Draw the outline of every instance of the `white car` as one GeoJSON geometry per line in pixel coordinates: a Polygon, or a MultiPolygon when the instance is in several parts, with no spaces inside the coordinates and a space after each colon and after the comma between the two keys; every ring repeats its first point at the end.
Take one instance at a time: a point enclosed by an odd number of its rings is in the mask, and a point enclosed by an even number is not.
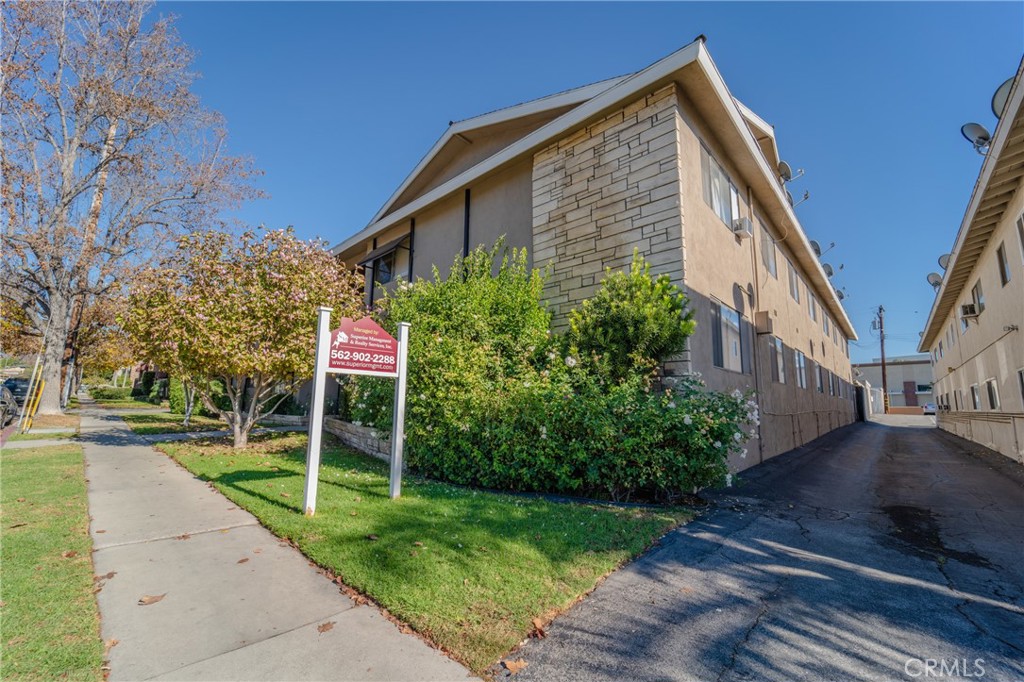
{"type": "Polygon", "coordinates": [[[923,407],[923,414],[928,415],[935,415],[937,410],[936,403],[926,403],[923,407]]]}

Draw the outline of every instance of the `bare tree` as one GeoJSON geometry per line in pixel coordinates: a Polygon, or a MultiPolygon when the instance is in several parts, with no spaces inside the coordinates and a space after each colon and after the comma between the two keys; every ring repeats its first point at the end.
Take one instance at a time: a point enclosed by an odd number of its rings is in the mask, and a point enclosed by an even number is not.
{"type": "Polygon", "coordinates": [[[149,2],[64,2],[3,3],[0,74],[0,197],[4,222],[0,295],[24,311],[34,332],[42,337],[45,388],[39,412],[60,412],[61,369],[82,319],[82,310],[98,299],[123,290],[123,283],[171,237],[185,228],[220,226],[219,211],[259,194],[249,184],[256,173],[249,160],[224,154],[225,131],[220,115],[204,109],[190,88],[196,75],[189,70],[193,54],[181,43],[170,18],[146,19],[149,2]]]}

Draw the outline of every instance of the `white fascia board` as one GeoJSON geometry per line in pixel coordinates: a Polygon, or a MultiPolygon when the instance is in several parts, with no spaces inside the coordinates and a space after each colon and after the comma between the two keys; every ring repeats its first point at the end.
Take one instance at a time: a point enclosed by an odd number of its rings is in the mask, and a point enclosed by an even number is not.
{"type": "Polygon", "coordinates": [[[622,76],[522,103],[477,116],[452,123],[370,221],[371,225],[382,218],[395,202],[454,136],[472,130],[580,103],[588,100],[622,81],[627,76],[622,76]]]}
{"type": "MultiPolygon", "coordinates": [[[[726,106],[727,111],[735,126],[740,132],[755,162],[768,180],[776,198],[799,238],[797,244],[815,265],[814,274],[818,275],[819,285],[819,295],[823,289],[831,303],[829,307],[833,315],[841,316],[844,330],[850,340],[857,340],[858,336],[844,308],[838,298],[818,259],[813,253],[808,239],[776,178],[775,170],[770,168],[755,139],[747,126],[737,101],[732,97],[721,75],[706,49],[701,49],[698,60],[708,77],[719,98],[726,106]]],[[[787,236],[787,244],[791,244],[787,236]]]]}
{"type": "Polygon", "coordinates": [[[427,206],[522,155],[542,147],[560,134],[580,124],[621,100],[669,76],[675,71],[696,60],[703,46],[701,41],[692,43],[641,71],[626,77],[616,85],[602,92],[505,148],[388,215],[378,219],[330,250],[335,255],[385,229],[407,219],[427,206]]]}
{"type": "Polygon", "coordinates": [[[919,352],[928,352],[932,342],[939,331],[937,328],[930,334],[938,307],[945,293],[949,276],[957,267],[961,249],[977,212],[1007,139],[1024,101],[1024,89],[1021,84],[1024,73],[1024,59],[1019,68],[1006,106],[1003,111],[1004,116],[999,122],[972,193],[967,209],[956,236],[946,273],[933,301],[918,348],[919,352]]]}

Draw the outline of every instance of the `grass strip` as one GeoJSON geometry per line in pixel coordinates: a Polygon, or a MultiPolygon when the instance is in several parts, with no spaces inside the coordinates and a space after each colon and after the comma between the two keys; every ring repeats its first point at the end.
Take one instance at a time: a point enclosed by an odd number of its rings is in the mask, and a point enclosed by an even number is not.
{"type": "Polygon", "coordinates": [[[313,519],[302,516],[306,434],[276,433],[252,437],[249,448],[235,451],[224,439],[160,444],[159,448],[258,518],[272,532],[295,543],[312,560],[337,574],[346,584],[367,595],[478,673],[482,673],[532,632],[535,618],[544,623],[572,604],[612,570],[639,554],[663,533],[691,517],[686,509],[642,510],[557,502],[474,490],[406,476],[401,499],[389,500],[387,464],[333,444],[323,448],[317,514],[313,519]]]}
{"type": "Polygon", "coordinates": [[[0,548],[3,570],[2,598],[3,654],[0,664],[0,679],[39,680],[101,680],[103,649],[99,633],[99,617],[95,599],[83,454],[79,445],[69,445],[4,451],[0,456],[3,477],[2,496],[2,544],[0,548]]]}
{"type": "Polygon", "coordinates": [[[227,430],[227,424],[219,419],[197,415],[193,415],[187,428],[182,424],[184,416],[179,414],[161,413],[159,414],[125,414],[121,417],[135,433],[141,435],[149,435],[169,433],[180,433],[227,430]]]}

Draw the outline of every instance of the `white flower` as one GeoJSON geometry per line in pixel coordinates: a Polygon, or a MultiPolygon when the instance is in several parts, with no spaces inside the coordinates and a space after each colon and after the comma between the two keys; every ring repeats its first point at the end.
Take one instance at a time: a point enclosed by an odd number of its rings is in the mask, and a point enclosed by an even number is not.
{"type": "Polygon", "coordinates": [[[742,434],[740,432],[736,432],[733,437],[735,441],[739,442],[742,438],[742,434]]]}
{"type": "Polygon", "coordinates": [[[353,425],[358,426],[362,426],[362,422],[360,421],[352,421],[353,425]]]}
{"type": "Polygon", "coordinates": [[[541,426],[540,430],[542,439],[546,439],[547,435],[547,433],[546,426],[541,426]]]}
{"type": "Polygon", "coordinates": [[[676,407],[676,403],[675,405],[674,401],[670,401],[667,405],[667,407],[671,409],[675,409],[676,407]]]}
{"type": "Polygon", "coordinates": [[[732,487],[732,474],[730,474],[732,473],[726,474],[726,487],[732,487]]]}
{"type": "Polygon", "coordinates": [[[721,442],[716,440],[713,444],[714,447],[717,448],[721,448],[722,445],[721,442]]]}
{"type": "Polygon", "coordinates": [[[741,450],[740,456],[741,458],[745,459],[748,453],[748,450],[745,448],[741,450]]]}
{"type": "Polygon", "coordinates": [[[732,392],[732,397],[737,399],[741,399],[743,396],[742,392],[738,389],[737,389],[732,392]]]}
{"type": "Polygon", "coordinates": [[[565,364],[569,367],[571,368],[576,366],[577,365],[577,361],[574,357],[570,355],[565,358],[565,364]]]}
{"type": "Polygon", "coordinates": [[[692,424],[692,420],[691,416],[688,414],[683,416],[683,421],[685,425],[690,425],[692,424]]]}
{"type": "Polygon", "coordinates": [[[421,401],[426,399],[426,398],[425,394],[421,393],[418,395],[418,399],[421,400],[421,401]]]}

